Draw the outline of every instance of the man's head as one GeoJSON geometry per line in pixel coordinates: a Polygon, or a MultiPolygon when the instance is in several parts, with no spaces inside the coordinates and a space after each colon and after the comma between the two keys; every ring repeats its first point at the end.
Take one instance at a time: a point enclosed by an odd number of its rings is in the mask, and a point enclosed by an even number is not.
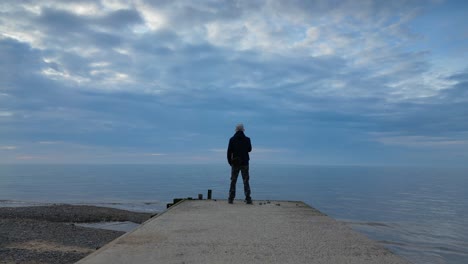
{"type": "Polygon", "coordinates": [[[240,123],[236,125],[236,129],[235,130],[236,132],[241,131],[245,131],[244,126],[242,123],[240,123]]]}

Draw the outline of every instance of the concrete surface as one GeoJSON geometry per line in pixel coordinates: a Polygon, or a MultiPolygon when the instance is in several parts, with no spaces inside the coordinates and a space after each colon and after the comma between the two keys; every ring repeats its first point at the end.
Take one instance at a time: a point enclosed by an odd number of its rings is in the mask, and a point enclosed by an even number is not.
{"type": "Polygon", "coordinates": [[[331,263],[365,264],[369,263],[388,264],[409,263],[368,238],[352,230],[343,223],[338,222],[301,202],[272,201],[268,203],[264,201],[255,201],[251,206],[237,200],[231,205],[225,200],[192,200],[179,203],[163,213],[151,219],[135,230],[117,239],[79,262],[80,264],[109,263],[237,263],[331,263]]]}

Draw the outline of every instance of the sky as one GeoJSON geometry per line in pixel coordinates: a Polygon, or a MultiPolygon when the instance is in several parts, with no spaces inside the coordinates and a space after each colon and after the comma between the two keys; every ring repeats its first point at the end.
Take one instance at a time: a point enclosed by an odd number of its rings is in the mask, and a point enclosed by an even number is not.
{"type": "Polygon", "coordinates": [[[359,1],[302,0],[228,1],[202,0],[198,1],[42,0],[3,0],[0,4],[0,163],[139,163],[162,164],[226,164],[226,148],[237,123],[243,123],[252,143],[251,164],[371,165],[406,166],[468,166],[468,1],[431,0],[359,1]]]}

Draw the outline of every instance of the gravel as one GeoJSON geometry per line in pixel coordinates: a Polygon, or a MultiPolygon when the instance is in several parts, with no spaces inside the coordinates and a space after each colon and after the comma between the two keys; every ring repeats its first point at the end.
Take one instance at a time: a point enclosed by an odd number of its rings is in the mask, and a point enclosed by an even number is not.
{"type": "Polygon", "coordinates": [[[142,223],[151,217],[151,214],[134,212],[112,208],[81,205],[76,205],[58,204],[60,205],[44,206],[20,207],[0,207],[0,218],[4,219],[6,218],[15,219],[19,218],[24,219],[45,220],[53,222],[67,222],[84,223],[106,221],[129,221],[137,223],[142,223]]]}
{"type": "Polygon", "coordinates": [[[141,223],[149,219],[152,214],[146,213],[139,213],[111,208],[88,206],[64,205],[54,205],[50,206],[26,207],[6,207],[0,208],[0,263],[26,263],[30,264],[49,263],[73,263],[93,252],[118,237],[126,232],[81,227],[73,224],[106,221],[131,221],[137,223],[141,223]]]}

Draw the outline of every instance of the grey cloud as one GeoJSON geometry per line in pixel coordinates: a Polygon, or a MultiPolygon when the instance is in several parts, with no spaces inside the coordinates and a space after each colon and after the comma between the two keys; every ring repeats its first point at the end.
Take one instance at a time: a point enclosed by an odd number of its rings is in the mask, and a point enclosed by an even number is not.
{"type": "Polygon", "coordinates": [[[43,60],[41,60],[39,51],[31,49],[29,45],[22,43],[12,39],[5,38],[0,40],[0,70],[1,76],[0,81],[5,82],[2,87],[8,87],[12,85],[15,81],[22,80],[17,76],[20,75],[23,77],[26,75],[36,74],[39,69],[45,64],[43,60]],[[26,70],[31,68],[35,69],[35,71],[28,71],[26,70]]]}
{"type": "MultiPolygon", "coordinates": [[[[41,60],[42,56],[40,51],[32,49],[27,45],[9,39],[0,41],[2,62],[7,66],[11,64],[22,68],[16,75],[12,76],[7,97],[1,97],[2,105],[15,114],[13,119],[3,120],[0,132],[3,141],[26,141],[61,140],[67,142],[82,142],[99,145],[127,145],[144,147],[150,142],[161,143],[172,134],[171,130],[178,127],[173,120],[185,120],[178,129],[183,129],[191,120],[186,118],[190,113],[190,107],[179,109],[180,104],[173,107],[165,103],[163,98],[127,93],[122,94],[94,93],[72,89],[57,81],[52,81],[39,74],[40,70],[48,65],[41,60]],[[159,124],[166,124],[164,128],[158,133],[159,124]]],[[[80,56],[72,60],[68,59],[67,63],[71,65],[81,65],[80,56]]],[[[6,86],[7,78],[2,78],[2,87],[6,86]]]]}
{"type": "MultiPolygon", "coordinates": [[[[468,88],[467,82],[461,81],[448,88],[441,91],[437,94],[433,96],[419,100],[409,100],[405,102],[390,104],[388,109],[393,115],[386,116],[375,121],[380,124],[378,131],[394,133],[397,135],[412,136],[441,137],[453,140],[464,140],[468,131],[468,124],[465,119],[468,115],[468,106],[465,99],[468,94],[466,92],[468,88]]],[[[464,74],[448,77],[452,79],[462,80],[467,76],[464,74]]]]}
{"type": "MultiPolygon", "coordinates": [[[[9,39],[2,39],[0,42],[0,53],[2,68],[11,70],[3,73],[0,79],[0,91],[4,92],[9,95],[0,97],[2,108],[6,108],[14,114],[12,119],[2,121],[2,128],[0,132],[4,140],[11,139],[17,139],[25,135],[29,136],[34,135],[34,137],[55,131],[60,131],[59,127],[55,127],[56,122],[47,122],[55,119],[54,109],[59,112],[66,108],[74,108],[78,107],[77,96],[76,91],[68,89],[62,84],[48,79],[41,74],[41,70],[49,66],[43,61],[41,51],[30,48],[28,45],[9,39]],[[38,133],[38,131],[43,131],[43,133],[38,133]],[[49,125],[44,126],[45,122],[49,125]]],[[[61,116],[64,118],[70,120],[71,117],[61,116]]]]}
{"type": "Polygon", "coordinates": [[[254,1],[200,1],[192,2],[188,1],[184,2],[164,1],[151,1],[147,0],[146,3],[158,10],[164,10],[171,22],[171,26],[181,27],[192,26],[199,26],[211,21],[228,20],[237,19],[241,17],[248,11],[254,11],[260,9],[262,5],[260,2],[254,1]]]}
{"type": "Polygon", "coordinates": [[[45,26],[46,29],[52,32],[63,33],[78,33],[83,32],[85,33],[91,30],[93,26],[99,26],[113,30],[127,30],[129,26],[137,24],[143,23],[143,19],[138,11],[133,9],[127,10],[123,9],[114,11],[104,15],[84,16],[77,15],[67,11],[50,8],[41,8],[41,14],[34,20],[45,26]]]}
{"type": "Polygon", "coordinates": [[[111,29],[120,30],[124,29],[129,26],[137,24],[143,23],[143,20],[139,12],[135,10],[118,10],[109,14],[104,17],[96,19],[96,20],[100,25],[111,28],[111,29]]]}
{"type": "Polygon", "coordinates": [[[414,9],[418,9],[422,6],[429,6],[427,1],[408,1],[400,0],[388,2],[389,1],[355,1],[351,0],[337,1],[321,0],[311,1],[293,0],[289,1],[276,0],[268,2],[269,8],[275,11],[279,11],[281,16],[289,17],[294,20],[309,21],[315,21],[325,14],[337,18],[341,15],[346,14],[341,22],[351,21],[358,22],[366,22],[370,21],[382,23],[383,26],[395,21],[398,17],[414,9]],[[406,10],[403,14],[400,10],[406,10]]]}
{"type": "Polygon", "coordinates": [[[53,34],[68,34],[79,33],[87,30],[87,25],[86,20],[76,15],[66,11],[53,9],[49,8],[42,8],[40,15],[36,19],[37,22],[43,26],[43,29],[46,29],[48,33],[53,34]]]}
{"type": "Polygon", "coordinates": [[[448,100],[459,103],[464,103],[468,102],[468,69],[464,72],[452,75],[448,77],[447,76],[447,80],[456,82],[455,83],[452,87],[451,87],[442,91],[440,95],[440,97],[446,100],[448,100]]]}
{"type": "MultiPolygon", "coordinates": [[[[196,80],[207,80],[214,74],[202,72],[203,67],[208,67],[225,76],[238,71],[238,76],[250,76],[250,82],[262,83],[266,88],[277,87],[281,82],[278,77],[288,70],[288,62],[297,58],[286,58],[280,63],[273,62],[267,69],[261,70],[259,76],[253,78],[247,61],[241,62],[218,61],[217,56],[228,56],[232,51],[227,50],[223,53],[215,51],[214,47],[199,45],[187,46],[181,38],[175,32],[167,31],[147,36],[136,44],[134,52],[141,53],[143,57],[140,63],[145,66],[142,71],[145,76],[141,75],[140,71],[131,73],[141,77],[143,81],[151,80],[151,76],[157,76],[165,72],[165,78],[169,77],[178,82],[183,78],[176,78],[176,73],[180,73],[187,77],[192,77],[196,80]],[[162,68],[157,65],[167,63],[170,68],[162,68]],[[205,58],[190,58],[195,55],[199,57],[208,54],[205,58]],[[206,51],[200,50],[201,46],[206,51]],[[228,69],[225,67],[233,67],[228,69]]],[[[102,54],[97,56],[105,60],[114,57],[115,53],[109,52],[109,48],[120,46],[127,46],[130,40],[123,37],[94,31],[89,28],[93,21],[62,11],[45,10],[43,16],[44,22],[56,22],[61,21],[65,28],[61,28],[51,36],[50,44],[56,41],[71,47],[76,43],[98,46],[102,49],[102,54]],[[68,28],[71,32],[77,31],[77,35],[68,33],[64,29],[68,28]]],[[[327,67],[327,64],[334,64],[326,59],[315,63],[300,62],[308,66],[293,65],[289,71],[296,75],[309,75],[303,82],[315,82],[332,77],[333,67],[327,67]]],[[[73,54],[62,56],[69,57],[70,64],[64,57],[64,67],[75,73],[86,76],[86,59],[79,59],[73,54]],[[71,65],[81,65],[76,67],[71,65]]],[[[133,11],[125,11],[124,17],[128,17],[128,23],[140,21],[137,13],[133,11]]],[[[214,11],[217,18],[224,18],[223,12],[214,11]]],[[[128,66],[124,58],[118,63],[124,68],[128,66]]],[[[225,3],[211,7],[215,10],[222,9],[225,3]]],[[[114,15],[110,15],[111,20],[123,15],[118,12],[114,15]]],[[[243,3],[240,9],[248,9],[257,10],[258,6],[245,8],[243,3]]],[[[167,86],[171,86],[171,80],[166,79],[167,86]]],[[[231,78],[230,83],[237,83],[236,79],[231,78]]],[[[254,66],[261,69],[261,62],[254,66]]],[[[419,67],[407,67],[415,71],[419,67]]],[[[177,19],[184,20],[186,16],[181,16],[177,19]]],[[[176,88],[184,85],[177,83],[176,88]]],[[[250,56],[246,53],[242,52],[245,57],[250,56]]],[[[199,9],[204,9],[201,3],[199,9]]],[[[257,63],[252,60],[251,64],[257,63]]],[[[182,8],[174,10],[185,10],[182,8]]],[[[119,65],[112,65],[118,68],[119,65]]],[[[238,78],[242,80],[247,78],[238,78]]]]}
{"type": "Polygon", "coordinates": [[[28,111],[40,109],[46,107],[50,98],[57,97],[62,94],[63,89],[57,89],[57,84],[52,81],[45,78],[41,75],[41,71],[49,65],[42,60],[42,55],[41,51],[32,48],[26,44],[10,39],[0,39],[0,91],[10,95],[0,97],[0,101],[3,109],[5,107],[15,112],[23,113],[28,111]]]}
{"type": "MultiPolygon", "coordinates": [[[[93,29],[93,25],[102,24],[102,21],[96,21],[96,20],[76,15],[66,11],[46,8],[42,10],[40,15],[36,20],[40,26],[42,31],[49,35],[44,40],[45,44],[56,49],[61,49],[72,48],[78,45],[87,45],[87,49],[93,47],[106,48],[118,46],[122,41],[122,36],[112,33],[103,32],[93,29]]],[[[109,23],[117,18],[111,16],[110,18],[104,18],[103,20],[109,23]]],[[[120,23],[121,28],[123,23],[129,23],[129,21],[124,21],[120,23]]],[[[116,25],[108,24],[115,29],[116,25]]]]}
{"type": "Polygon", "coordinates": [[[153,33],[148,33],[144,35],[134,39],[130,46],[136,54],[152,55],[165,55],[176,51],[173,49],[181,45],[182,40],[179,38],[175,32],[168,30],[161,30],[153,33]]]}
{"type": "MultiPolygon", "coordinates": [[[[272,142],[297,149],[313,148],[339,150],[338,143],[351,149],[353,144],[371,145],[376,142],[365,142],[369,132],[386,133],[397,135],[455,138],[466,138],[468,109],[465,102],[457,101],[467,97],[467,74],[452,75],[447,79],[455,85],[429,98],[408,100],[393,97],[391,84],[427,73],[430,68],[427,52],[407,52],[397,45],[389,48],[381,47],[358,54],[371,62],[365,65],[357,65],[349,57],[337,55],[312,57],[305,53],[272,53],[259,49],[240,50],[232,46],[217,46],[200,36],[193,42],[183,32],[213,21],[235,21],[241,23],[246,16],[260,15],[261,10],[283,15],[311,17],[322,12],[342,12],[343,6],[325,1],[302,1],[296,2],[272,1],[262,6],[256,1],[235,2],[230,1],[208,6],[202,3],[175,8],[178,2],[168,1],[164,3],[160,1],[153,4],[156,9],[164,11],[170,20],[167,27],[158,31],[135,34],[129,30],[132,26],[144,22],[137,10],[130,9],[99,16],[80,16],[67,12],[48,8],[37,18],[24,17],[23,24],[27,26],[27,21],[38,22],[29,26],[46,34],[43,50],[35,49],[27,44],[5,38],[0,40],[0,81],[2,92],[10,95],[0,97],[1,108],[13,112],[16,119],[1,120],[0,139],[7,140],[63,141],[100,145],[136,146],[144,148],[156,145],[183,151],[192,148],[205,148],[204,143],[225,144],[224,133],[231,133],[233,124],[239,121],[252,124],[252,133],[258,136],[258,143],[266,145],[272,142]],[[79,83],[64,79],[50,79],[40,72],[48,68],[86,78],[92,81],[79,83]],[[188,129],[199,134],[193,142],[179,142],[170,139],[188,129]],[[115,72],[128,74],[133,81],[101,84],[115,72]],[[80,54],[93,48],[98,49],[92,56],[80,54]],[[102,69],[104,73],[92,74],[96,70],[102,69]],[[51,58],[52,62],[45,62],[43,58],[51,58]],[[92,66],[103,62],[107,66],[92,66]],[[115,48],[123,49],[123,53],[116,52],[115,48]]],[[[381,2],[367,10],[389,11],[381,2]]],[[[344,32],[358,44],[363,36],[344,32]]]]}
{"type": "Polygon", "coordinates": [[[452,76],[447,77],[448,80],[461,81],[466,82],[464,81],[468,81],[468,70],[466,70],[466,72],[459,73],[451,75],[452,76]]]}
{"type": "Polygon", "coordinates": [[[459,102],[468,102],[468,81],[461,81],[463,82],[459,82],[450,89],[444,90],[442,94],[442,96],[450,98],[454,101],[459,102]]]}

